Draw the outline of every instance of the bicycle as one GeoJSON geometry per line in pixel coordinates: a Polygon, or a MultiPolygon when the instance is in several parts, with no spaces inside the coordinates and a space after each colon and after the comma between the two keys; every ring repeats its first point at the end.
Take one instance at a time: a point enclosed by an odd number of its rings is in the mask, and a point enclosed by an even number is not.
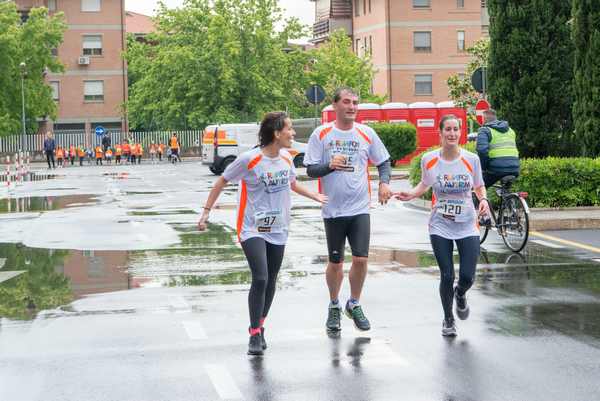
{"type": "Polygon", "coordinates": [[[483,244],[490,230],[493,229],[497,231],[502,238],[506,246],[514,252],[518,253],[526,246],[529,235],[529,208],[526,201],[527,193],[523,192],[511,192],[511,187],[517,177],[514,176],[506,176],[501,179],[500,183],[492,186],[495,190],[500,200],[500,204],[496,216],[491,202],[487,201],[489,206],[490,214],[490,224],[480,224],[480,244],[483,244]]]}

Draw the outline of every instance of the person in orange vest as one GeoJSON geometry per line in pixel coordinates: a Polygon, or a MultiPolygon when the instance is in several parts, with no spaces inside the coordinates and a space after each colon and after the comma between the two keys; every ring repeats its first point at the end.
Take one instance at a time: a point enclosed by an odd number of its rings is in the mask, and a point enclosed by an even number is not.
{"type": "Polygon", "coordinates": [[[79,160],[80,167],[81,166],[83,166],[83,161],[85,157],[86,153],[83,144],[81,144],[77,149],[79,160]]]}
{"type": "Polygon", "coordinates": [[[143,148],[140,142],[136,144],[136,149],[137,163],[140,164],[141,164],[141,159],[143,155],[143,148]]]}
{"type": "Polygon", "coordinates": [[[105,154],[105,158],[107,162],[107,164],[111,164],[113,155],[113,152],[111,148],[110,147],[106,150],[105,154]]]}
{"type": "Polygon", "coordinates": [[[99,145],[95,147],[95,149],[96,165],[102,165],[103,153],[102,147],[99,145]]]}
{"type": "Polygon", "coordinates": [[[64,149],[59,145],[56,150],[56,153],[57,163],[60,169],[61,168],[63,167],[63,162],[65,155],[64,149]]]}
{"type": "Polygon", "coordinates": [[[75,159],[76,155],[76,150],[75,146],[71,144],[69,147],[69,153],[70,163],[72,167],[74,164],[75,159]]]}
{"type": "Polygon", "coordinates": [[[154,165],[155,161],[155,157],[157,152],[157,146],[154,141],[152,141],[149,148],[149,152],[151,160],[151,161],[154,165]]]}
{"type": "Polygon", "coordinates": [[[162,160],[162,157],[164,153],[165,148],[165,144],[161,142],[158,146],[158,154],[159,162],[163,161],[162,160]]]}
{"type": "Polygon", "coordinates": [[[130,161],[131,151],[131,147],[128,140],[124,138],[122,146],[123,150],[123,157],[124,157],[126,161],[130,161]]]}
{"type": "Polygon", "coordinates": [[[121,164],[121,162],[122,148],[120,144],[116,144],[115,149],[115,160],[116,164],[121,164]]]}
{"type": "Polygon", "coordinates": [[[179,156],[179,151],[180,147],[176,132],[175,134],[174,132],[169,142],[171,151],[171,160],[174,164],[177,161],[181,161],[180,157],[179,156]]]}

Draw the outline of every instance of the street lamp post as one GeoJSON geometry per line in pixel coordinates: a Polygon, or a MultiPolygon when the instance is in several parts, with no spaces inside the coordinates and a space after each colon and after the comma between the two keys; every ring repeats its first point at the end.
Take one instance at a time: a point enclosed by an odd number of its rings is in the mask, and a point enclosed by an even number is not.
{"type": "Polygon", "coordinates": [[[25,114],[25,101],[24,84],[24,80],[27,73],[26,70],[26,65],[25,61],[20,63],[21,76],[22,98],[22,128],[21,147],[21,151],[25,151],[26,121],[25,114]]]}

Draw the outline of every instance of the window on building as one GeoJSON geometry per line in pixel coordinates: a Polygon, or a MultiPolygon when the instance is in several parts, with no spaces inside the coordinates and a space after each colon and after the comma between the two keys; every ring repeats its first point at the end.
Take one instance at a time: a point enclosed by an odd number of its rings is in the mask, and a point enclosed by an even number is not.
{"type": "Polygon", "coordinates": [[[369,39],[369,53],[372,57],[373,51],[373,46],[372,37],[370,34],[369,39]]]}
{"type": "Polygon", "coordinates": [[[457,0],[457,8],[464,8],[465,4],[464,0],[457,0]]]}
{"type": "Polygon", "coordinates": [[[83,35],[83,55],[102,55],[102,35],[83,35]]]}
{"type": "Polygon", "coordinates": [[[57,0],[48,0],[48,10],[52,12],[57,10],[57,0]]]}
{"type": "Polygon", "coordinates": [[[354,12],[355,17],[359,17],[360,15],[360,0],[354,0],[354,4],[355,14],[354,12]]]}
{"type": "Polygon", "coordinates": [[[367,0],[363,0],[363,15],[366,15],[367,13],[367,0]]]}
{"type": "Polygon", "coordinates": [[[457,31],[457,45],[458,51],[465,51],[465,31],[457,31]]]}
{"type": "Polygon", "coordinates": [[[371,13],[372,11],[371,4],[371,0],[368,0],[368,12],[371,13]]]}
{"type": "Polygon", "coordinates": [[[81,0],[81,11],[84,12],[97,12],[101,11],[101,0],[81,0]]]}
{"type": "Polygon", "coordinates": [[[414,32],[414,52],[431,52],[431,32],[414,32]]]}
{"type": "Polygon", "coordinates": [[[57,81],[50,81],[49,83],[52,90],[52,99],[56,101],[60,100],[59,99],[59,82],[57,81]]]}
{"type": "Polygon", "coordinates": [[[84,101],[104,101],[103,81],[84,81],[84,101]]]}
{"type": "Polygon", "coordinates": [[[54,57],[58,57],[58,48],[55,47],[50,49],[51,53],[52,56],[54,57]]]}
{"type": "Polygon", "coordinates": [[[356,39],[355,44],[355,54],[358,55],[359,55],[360,45],[360,38],[358,39],[356,39]]]}
{"type": "Polygon", "coordinates": [[[415,8],[430,8],[431,6],[431,1],[429,0],[414,0],[412,1],[414,9],[415,8]]]}
{"type": "Polygon", "coordinates": [[[432,74],[420,74],[415,76],[415,95],[432,95],[432,74]]]}

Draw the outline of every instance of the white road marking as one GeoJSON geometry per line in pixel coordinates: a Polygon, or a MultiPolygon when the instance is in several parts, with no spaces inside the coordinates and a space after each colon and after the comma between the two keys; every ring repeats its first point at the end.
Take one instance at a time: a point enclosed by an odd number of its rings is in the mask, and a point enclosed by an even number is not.
{"type": "Polygon", "coordinates": [[[205,370],[217,392],[222,400],[233,400],[242,399],[242,394],[224,365],[210,364],[204,367],[205,370]]]}
{"type": "Polygon", "coordinates": [[[182,323],[185,329],[188,336],[191,340],[205,340],[208,338],[206,333],[200,321],[183,321],[182,323]]]}
{"type": "Polygon", "coordinates": [[[541,240],[531,240],[534,242],[540,245],[541,245],[552,248],[560,249],[564,248],[563,246],[552,243],[547,241],[541,240]]]}
{"type": "Polygon", "coordinates": [[[600,263],[600,259],[591,259],[594,261],[600,263]]]}

